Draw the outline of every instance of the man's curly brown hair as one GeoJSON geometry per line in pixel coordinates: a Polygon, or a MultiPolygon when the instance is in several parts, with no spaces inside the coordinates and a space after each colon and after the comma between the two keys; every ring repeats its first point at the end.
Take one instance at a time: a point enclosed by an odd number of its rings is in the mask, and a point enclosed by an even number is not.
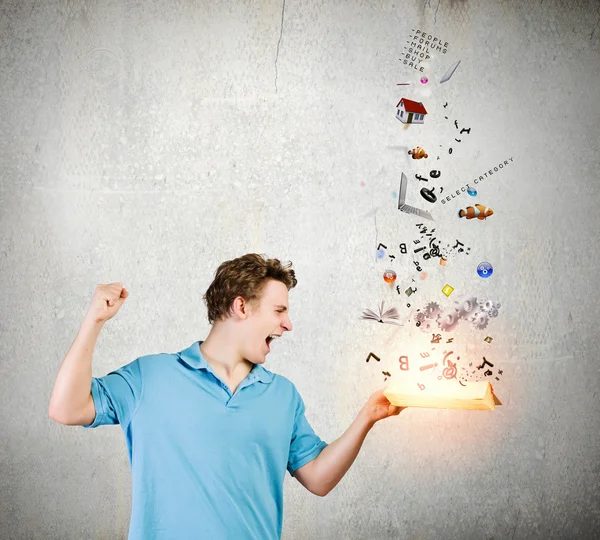
{"type": "Polygon", "coordinates": [[[264,288],[270,279],[283,282],[289,290],[295,287],[297,283],[295,272],[291,267],[292,263],[284,265],[277,259],[271,259],[255,253],[251,253],[222,263],[215,272],[215,277],[203,297],[208,309],[208,319],[211,324],[218,320],[224,320],[228,318],[235,298],[241,296],[252,305],[257,305],[260,301],[264,288]]]}

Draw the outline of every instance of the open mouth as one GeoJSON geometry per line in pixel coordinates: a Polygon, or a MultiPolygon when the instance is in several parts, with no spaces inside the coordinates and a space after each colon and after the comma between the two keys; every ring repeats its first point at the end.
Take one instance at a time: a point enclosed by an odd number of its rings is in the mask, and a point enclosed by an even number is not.
{"type": "Polygon", "coordinates": [[[270,335],[265,339],[265,341],[267,345],[268,350],[270,351],[270,346],[271,342],[278,336],[270,335]]]}

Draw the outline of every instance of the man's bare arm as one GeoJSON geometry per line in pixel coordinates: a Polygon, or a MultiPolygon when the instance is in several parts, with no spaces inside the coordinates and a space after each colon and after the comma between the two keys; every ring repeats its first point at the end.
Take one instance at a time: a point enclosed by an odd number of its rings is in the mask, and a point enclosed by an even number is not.
{"type": "Polygon", "coordinates": [[[325,496],[338,484],[354,462],[368,433],[379,420],[399,415],[403,408],[392,405],[384,394],[384,389],[380,389],[372,394],[353,422],[339,438],[324,448],[314,460],[294,472],[294,476],[311,492],[320,496],[325,496]]]}
{"type": "Polygon", "coordinates": [[[82,324],[77,335],[62,364],[56,379],[48,410],[49,417],[53,420],[62,424],[73,425],[90,425],[94,420],[96,412],[91,394],[92,374],[92,356],[99,335],[104,323],[96,322],[86,318],[82,324]]]}
{"type": "Polygon", "coordinates": [[[91,391],[92,381],[92,356],[99,334],[105,323],[117,313],[129,294],[120,282],[97,285],[88,311],[78,333],[61,366],[55,383],[48,410],[49,417],[59,423],[70,425],[89,425],[94,421],[96,413],[91,391]]]}
{"type": "Polygon", "coordinates": [[[325,496],[336,486],[354,462],[367,435],[374,424],[362,410],[355,420],[339,438],[325,447],[315,459],[304,466],[295,471],[293,476],[307,489],[318,496],[325,496]]]}

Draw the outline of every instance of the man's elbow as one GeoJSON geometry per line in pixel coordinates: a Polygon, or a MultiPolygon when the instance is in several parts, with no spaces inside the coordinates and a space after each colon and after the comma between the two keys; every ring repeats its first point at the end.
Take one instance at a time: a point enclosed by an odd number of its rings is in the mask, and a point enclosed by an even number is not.
{"type": "Polygon", "coordinates": [[[49,410],[48,413],[48,417],[53,421],[60,424],[64,425],[68,425],[68,422],[62,417],[51,410],[49,410]]]}
{"type": "Polygon", "coordinates": [[[322,477],[319,473],[317,466],[318,466],[317,460],[314,460],[298,469],[292,474],[303,486],[306,489],[311,493],[319,497],[325,497],[334,487],[329,483],[322,481],[322,477]]]}
{"type": "Polygon", "coordinates": [[[50,405],[48,409],[48,416],[51,420],[55,422],[62,423],[58,418],[59,418],[58,414],[55,411],[52,405],[50,405]]]}
{"type": "Polygon", "coordinates": [[[331,489],[328,489],[324,487],[322,488],[317,488],[312,491],[313,494],[319,497],[324,497],[328,495],[331,491],[331,489]]]}

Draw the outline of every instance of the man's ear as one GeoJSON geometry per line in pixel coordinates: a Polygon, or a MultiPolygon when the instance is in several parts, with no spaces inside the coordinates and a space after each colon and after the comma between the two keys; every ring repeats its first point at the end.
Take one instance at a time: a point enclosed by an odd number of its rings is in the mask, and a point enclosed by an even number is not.
{"type": "Polygon", "coordinates": [[[234,299],[232,306],[232,313],[236,316],[241,319],[245,319],[249,317],[252,313],[254,306],[243,298],[242,296],[239,296],[234,299]]]}

